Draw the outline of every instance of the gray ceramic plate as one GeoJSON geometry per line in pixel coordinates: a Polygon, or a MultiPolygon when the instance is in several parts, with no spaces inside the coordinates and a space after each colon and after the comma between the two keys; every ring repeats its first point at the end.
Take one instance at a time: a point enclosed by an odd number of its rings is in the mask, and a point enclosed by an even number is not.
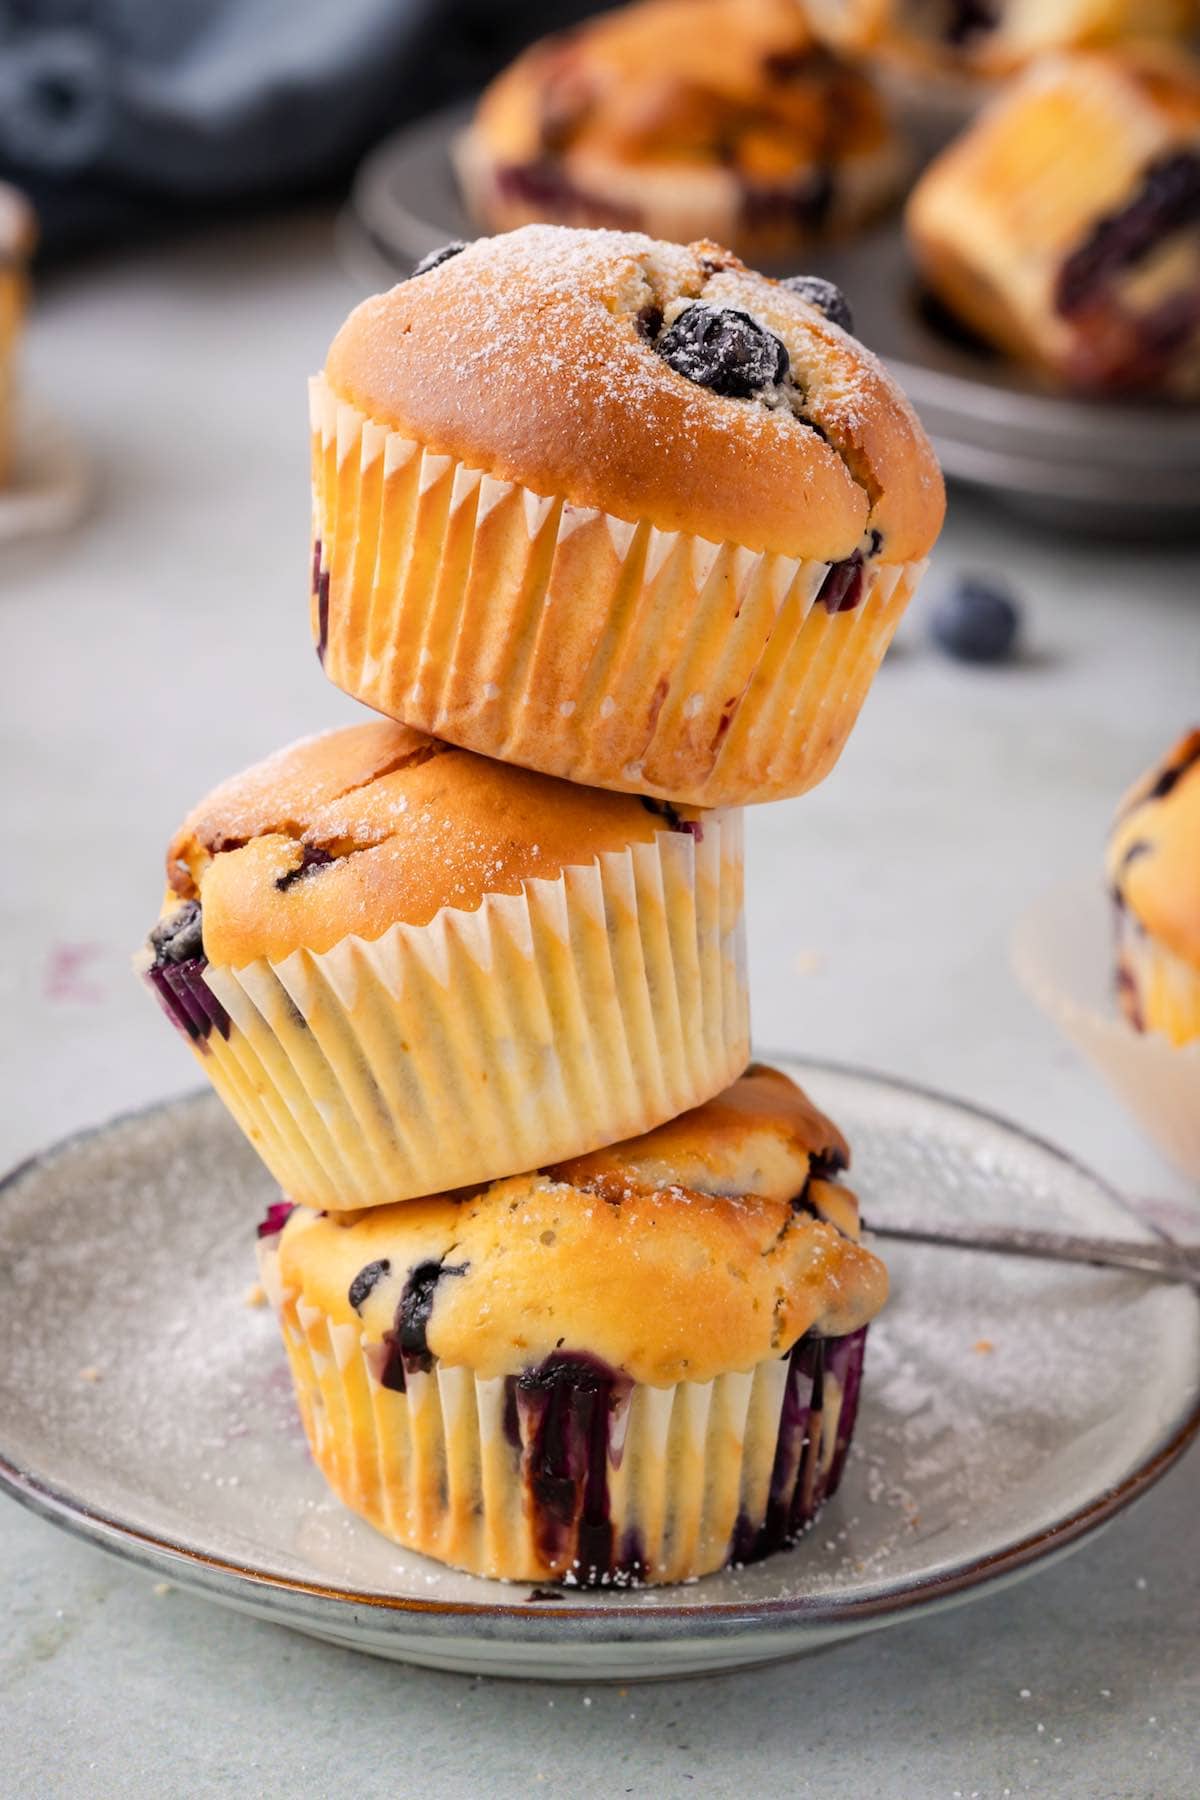
{"type": "MultiPolygon", "coordinates": [[[[1151,1483],[1176,1459],[1200,1423],[1200,1303],[1192,1292],[1125,1275],[933,1250],[892,1250],[893,1299],[872,1332],[856,1447],[840,1494],[801,1545],[761,1564],[676,1588],[534,1598],[530,1590],[458,1574],[389,1544],[331,1500],[306,1454],[272,1317],[245,1299],[254,1278],[253,1226],[274,1194],[269,1179],[214,1099],[206,1094],[124,1119],[62,1145],[18,1169],[0,1192],[0,1482],[35,1511],[182,1586],[331,1640],[382,1655],[465,1671],[595,1680],[718,1670],[779,1658],[986,1591],[1080,1542],[1151,1483]]],[[[999,1120],[881,1078],[784,1059],[849,1134],[865,1214],[1012,1221],[1139,1238],[1148,1230],[1090,1174],[999,1120]]]]}
{"type": "MultiPolygon", "coordinates": [[[[841,284],[854,306],[858,334],[888,362],[918,410],[949,476],[982,488],[1057,527],[1111,533],[1191,533],[1200,529],[1200,407],[1093,403],[1053,393],[1003,359],[978,350],[938,327],[920,307],[900,225],[894,220],[844,246],[814,251],[804,262],[841,284]]],[[[456,107],[387,138],[365,161],[356,178],[341,232],[343,255],[367,286],[389,285],[428,252],[452,238],[478,235],[458,195],[448,147],[470,110],[456,107]]]]}

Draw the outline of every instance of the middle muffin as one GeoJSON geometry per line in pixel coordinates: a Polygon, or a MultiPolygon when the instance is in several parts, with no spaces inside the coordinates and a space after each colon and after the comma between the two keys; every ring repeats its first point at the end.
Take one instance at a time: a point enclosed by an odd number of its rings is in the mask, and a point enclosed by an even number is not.
{"type": "Polygon", "coordinates": [[[232,1112],[292,1200],[337,1212],[379,1205],[541,1166],[646,1130],[711,1097],[742,1071],[749,1056],[740,812],[701,812],[583,788],[477,757],[390,722],[374,722],[301,741],[218,788],[184,822],[167,852],[168,896],[144,958],[145,974],[232,1112]]]}

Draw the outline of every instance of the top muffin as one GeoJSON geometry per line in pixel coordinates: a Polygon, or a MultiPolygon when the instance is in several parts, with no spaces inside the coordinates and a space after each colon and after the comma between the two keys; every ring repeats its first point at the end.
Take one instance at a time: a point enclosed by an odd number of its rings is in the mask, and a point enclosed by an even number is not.
{"type": "Polygon", "coordinates": [[[314,389],[315,625],[327,672],[349,692],[407,723],[473,749],[577,781],[711,806],[777,797],[812,785],[834,762],[942,520],[943,486],[930,446],[894,381],[837,321],[841,298],[819,284],[798,290],[756,274],[716,244],[669,245],[634,233],[532,227],[448,252],[425,272],[357,308],[338,334],[314,389]]]}
{"type": "Polygon", "coordinates": [[[757,274],[715,243],[671,244],[633,233],[534,226],[467,246],[428,272],[358,306],[334,340],[324,368],[329,388],[379,422],[487,474],[623,518],[784,555],[837,561],[878,530],[888,561],[926,555],[942,523],[943,493],[929,445],[896,384],[853,338],[784,285],[757,274]]]}

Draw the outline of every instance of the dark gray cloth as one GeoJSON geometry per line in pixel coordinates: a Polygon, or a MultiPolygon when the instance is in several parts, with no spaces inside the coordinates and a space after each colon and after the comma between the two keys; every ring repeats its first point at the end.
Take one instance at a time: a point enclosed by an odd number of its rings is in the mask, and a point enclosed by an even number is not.
{"type": "Polygon", "coordinates": [[[524,42],[597,6],[550,0],[503,5],[497,0],[0,0],[0,171],[32,193],[50,249],[177,218],[185,208],[259,204],[267,197],[309,191],[344,180],[356,157],[384,130],[479,84],[524,42]]]}

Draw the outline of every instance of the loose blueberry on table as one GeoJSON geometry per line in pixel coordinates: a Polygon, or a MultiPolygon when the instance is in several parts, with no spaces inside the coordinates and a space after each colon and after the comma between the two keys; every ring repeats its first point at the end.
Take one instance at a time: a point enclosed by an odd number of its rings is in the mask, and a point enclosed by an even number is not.
{"type": "Polygon", "coordinates": [[[993,663],[1010,659],[1016,644],[1020,622],[1019,606],[1010,591],[998,581],[970,576],[959,579],[937,605],[931,616],[930,629],[935,642],[948,654],[958,660],[979,663],[993,663]]]}

